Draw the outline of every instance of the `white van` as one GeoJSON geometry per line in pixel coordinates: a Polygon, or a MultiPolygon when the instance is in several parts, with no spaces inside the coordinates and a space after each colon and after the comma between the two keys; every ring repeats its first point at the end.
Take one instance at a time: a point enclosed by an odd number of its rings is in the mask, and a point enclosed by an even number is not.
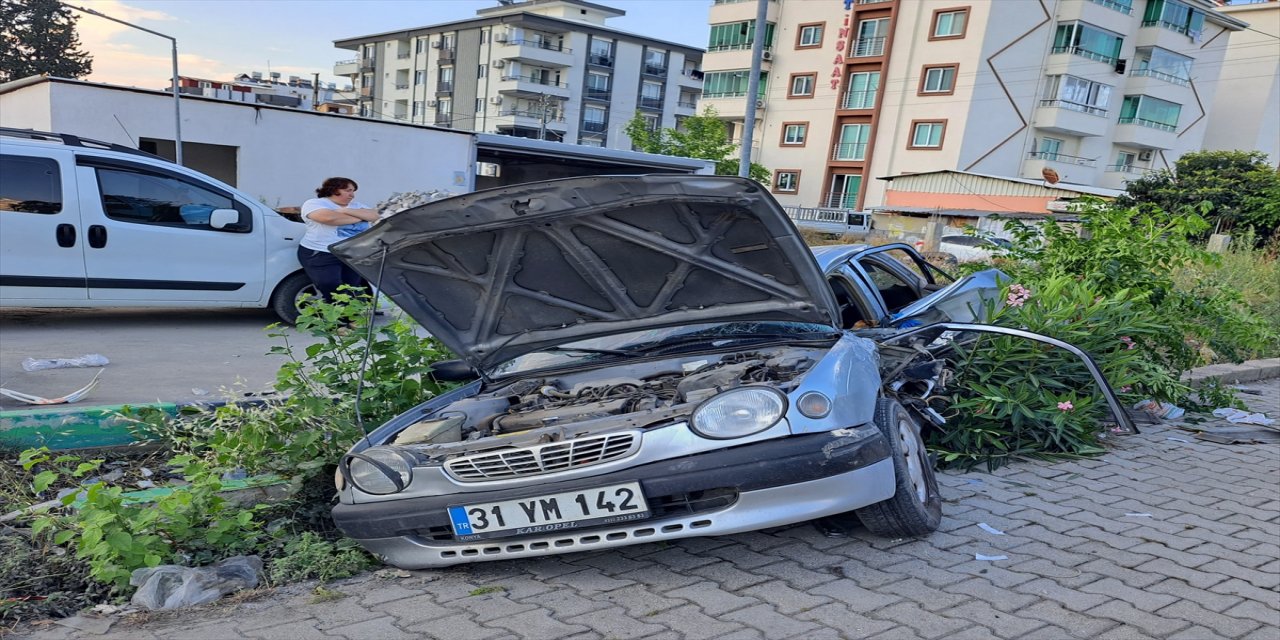
{"type": "Polygon", "coordinates": [[[298,297],[312,285],[297,261],[296,250],[305,228],[228,185],[154,155],[126,147],[60,134],[0,128],[0,307],[268,307],[287,323],[296,320],[298,297]]]}

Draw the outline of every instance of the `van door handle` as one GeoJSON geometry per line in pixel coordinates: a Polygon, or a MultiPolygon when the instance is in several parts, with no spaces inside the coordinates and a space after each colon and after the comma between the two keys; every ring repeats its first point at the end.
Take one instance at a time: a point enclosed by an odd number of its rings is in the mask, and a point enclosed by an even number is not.
{"type": "Polygon", "coordinates": [[[106,245],[107,239],[107,232],[105,227],[101,225],[91,225],[88,230],[88,239],[89,245],[93,248],[102,248],[106,245]]]}
{"type": "Polygon", "coordinates": [[[75,247],[76,237],[74,225],[64,223],[56,225],[55,236],[58,246],[65,248],[75,247]]]}

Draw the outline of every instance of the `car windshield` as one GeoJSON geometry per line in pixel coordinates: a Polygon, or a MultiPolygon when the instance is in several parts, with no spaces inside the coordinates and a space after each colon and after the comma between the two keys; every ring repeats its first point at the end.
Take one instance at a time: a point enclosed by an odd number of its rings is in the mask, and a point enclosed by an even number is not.
{"type": "Polygon", "coordinates": [[[685,350],[713,349],[736,343],[785,339],[790,340],[834,339],[840,332],[827,325],[798,322],[730,322],[696,324],[680,327],[669,327],[644,330],[572,342],[523,355],[498,365],[491,373],[496,377],[536,370],[573,366],[584,362],[643,356],[658,352],[673,353],[685,350]]]}

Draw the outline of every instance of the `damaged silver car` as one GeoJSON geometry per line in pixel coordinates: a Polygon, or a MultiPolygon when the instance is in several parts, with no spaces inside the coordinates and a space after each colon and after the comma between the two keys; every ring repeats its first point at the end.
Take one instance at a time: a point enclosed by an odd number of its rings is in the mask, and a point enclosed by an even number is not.
{"type": "MultiPolygon", "coordinates": [[[[698,176],[608,176],[516,185],[438,201],[398,214],[332,249],[461,358],[438,366],[436,376],[477,379],[387,422],[353,447],[338,465],[337,527],[390,564],[408,569],[573,552],[696,536],[732,534],[845,513],[883,536],[920,536],[935,530],[941,518],[941,499],[920,429],[943,420],[930,401],[947,382],[946,352],[962,332],[981,329],[983,298],[999,295],[996,271],[951,282],[906,245],[825,248],[810,252],[776,201],[757,183],[739,178],[698,176]]],[[[1119,405],[1088,357],[1083,357],[1113,408],[1119,405]]]]}

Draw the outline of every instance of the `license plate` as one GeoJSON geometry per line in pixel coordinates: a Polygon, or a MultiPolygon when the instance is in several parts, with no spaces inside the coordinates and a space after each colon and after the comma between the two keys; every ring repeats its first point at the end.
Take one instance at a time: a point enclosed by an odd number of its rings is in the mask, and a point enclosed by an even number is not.
{"type": "Polygon", "coordinates": [[[638,482],[483,504],[449,506],[448,511],[456,539],[464,541],[504,536],[538,534],[648,518],[650,514],[638,482]]]}

